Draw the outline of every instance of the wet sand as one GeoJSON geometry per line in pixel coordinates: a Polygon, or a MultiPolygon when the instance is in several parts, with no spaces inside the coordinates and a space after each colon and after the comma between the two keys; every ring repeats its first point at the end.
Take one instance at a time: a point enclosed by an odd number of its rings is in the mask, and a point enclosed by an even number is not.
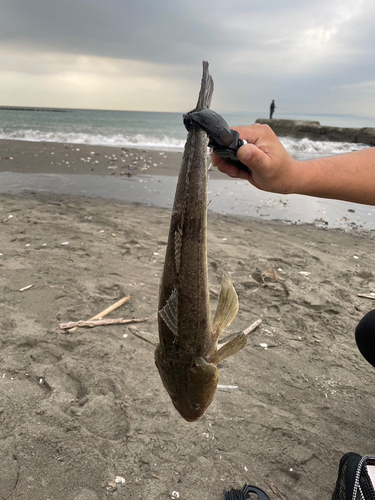
{"type": "MultiPolygon", "coordinates": [[[[43,143],[32,143],[24,141],[0,141],[0,194],[22,194],[30,192],[44,192],[106,198],[168,208],[172,207],[182,153],[170,151],[142,150],[96,146],[43,143]]],[[[375,207],[340,201],[296,195],[279,195],[258,190],[252,187],[249,183],[223,175],[212,167],[209,173],[209,210],[224,214],[260,217],[266,220],[277,220],[292,224],[306,223],[326,228],[340,228],[346,230],[375,230],[375,207]]]]}
{"type": "MultiPolygon", "coordinates": [[[[374,307],[373,301],[358,297],[358,293],[374,293],[374,232],[326,230],[309,225],[293,225],[209,213],[208,256],[213,312],[217,302],[217,293],[223,272],[230,273],[239,297],[240,310],[228,333],[240,332],[260,317],[264,323],[250,336],[247,347],[221,365],[221,385],[230,387],[219,389],[205,417],[196,424],[187,424],[174,410],[154,367],[152,347],[131,336],[125,326],[116,325],[65,333],[58,327],[61,322],[90,318],[128,294],[132,299],[108,317],[150,318],[141,328],[157,333],[157,300],[169,225],[170,210],[90,197],[33,193],[0,196],[0,332],[1,338],[0,405],[0,490],[3,499],[36,500],[168,499],[177,490],[181,499],[222,500],[222,489],[239,488],[246,482],[263,488],[273,500],[280,498],[270,490],[273,484],[290,500],[330,499],[336,479],[339,460],[345,452],[372,453],[375,433],[373,370],[356,350],[353,330],[363,315],[374,307]],[[262,273],[272,267],[279,278],[262,280],[262,273]]],[[[99,164],[79,160],[92,152],[100,152],[102,173],[111,174],[109,153],[119,155],[119,149],[64,145],[0,142],[1,170],[51,172],[57,166],[67,172],[75,164],[77,173],[96,173],[99,164]]],[[[178,172],[180,153],[146,153],[164,164],[159,168],[178,172]]],[[[132,164],[131,175],[139,169],[132,164]]]]}
{"type": "MultiPolygon", "coordinates": [[[[83,174],[97,175],[128,176],[149,173],[160,175],[178,175],[179,166],[181,163],[182,153],[170,151],[166,152],[154,150],[136,149],[115,147],[72,144],[65,144],[19,141],[0,140],[0,172],[6,171],[32,173],[83,174]]],[[[220,173],[214,172],[219,177],[220,173]]]]}

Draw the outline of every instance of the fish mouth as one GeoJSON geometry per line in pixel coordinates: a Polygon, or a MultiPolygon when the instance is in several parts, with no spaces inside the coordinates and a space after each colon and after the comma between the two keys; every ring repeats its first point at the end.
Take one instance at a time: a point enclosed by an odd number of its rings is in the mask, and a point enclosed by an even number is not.
{"type": "Polygon", "coordinates": [[[184,420],[190,423],[193,423],[198,421],[204,416],[206,409],[198,411],[193,411],[189,408],[190,409],[181,408],[181,405],[177,405],[172,401],[176,410],[184,420]]]}
{"type": "Polygon", "coordinates": [[[193,417],[184,415],[179,412],[182,417],[183,417],[185,421],[189,423],[193,423],[197,422],[202,419],[203,415],[193,417]]]}

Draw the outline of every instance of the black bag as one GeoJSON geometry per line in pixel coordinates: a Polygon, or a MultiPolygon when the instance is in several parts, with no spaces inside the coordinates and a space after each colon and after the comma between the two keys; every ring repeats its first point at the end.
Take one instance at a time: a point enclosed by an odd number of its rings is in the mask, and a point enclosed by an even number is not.
{"type": "Polygon", "coordinates": [[[332,496],[332,500],[375,500],[375,493],[373,485],[367,470],[367,465],[375,465],[375,456],[369,455],[363,457],[356,453],[347,453],[341,458],[339,466],[338,477],[334,491],[332,496]]]}

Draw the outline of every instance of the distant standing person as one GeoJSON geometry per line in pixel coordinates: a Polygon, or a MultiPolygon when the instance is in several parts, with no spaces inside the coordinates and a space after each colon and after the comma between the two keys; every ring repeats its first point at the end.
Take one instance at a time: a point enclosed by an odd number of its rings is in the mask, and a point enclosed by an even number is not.
{"type": "Polygon", "coordinates": [[[273,99],[272,102],[270,106],[270,119],[274,118],[273,117],[274,112],[276,107],[275,102],[273,99]]]}

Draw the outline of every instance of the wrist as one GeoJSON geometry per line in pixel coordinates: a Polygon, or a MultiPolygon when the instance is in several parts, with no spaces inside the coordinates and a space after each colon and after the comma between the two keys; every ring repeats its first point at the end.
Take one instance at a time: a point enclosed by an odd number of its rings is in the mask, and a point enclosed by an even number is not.
{"type": "Polygon", "coordinates": [[[284,194],[301,194],[301,192],[303,181],[302,176],[303,178],[303,166],[300,164],[303,162],[293,159],[291,157],[287,168],[288,176],[288,180],[285,187],[284,194]]]}
{"type": "Polygon", "coordinates": [[[326,160],[322,158],[317,160],[315,159],[299,161],[294,159],[294,171],[292,175],[293,181],[293,194],[325,197],[324,191],[330,179],[324,166],[325,165],[324,160],[326,160]]]}

